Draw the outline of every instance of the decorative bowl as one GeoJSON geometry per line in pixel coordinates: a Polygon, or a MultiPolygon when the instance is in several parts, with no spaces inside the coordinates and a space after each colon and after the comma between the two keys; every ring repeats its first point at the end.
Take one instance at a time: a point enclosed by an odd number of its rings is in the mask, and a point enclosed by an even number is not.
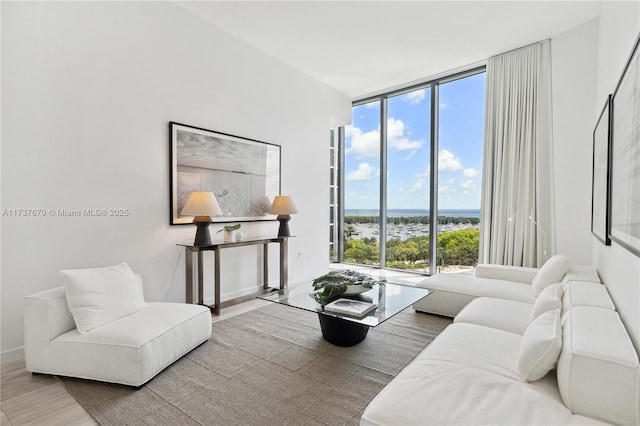
{"type": "Polygon", "coordinates": [[[333,297],[347,295],[357,295],[371,289],[377,282],[370,276],[349,270],[335,270],[313,280],[313,290],[311,294],[314,299],[321,304],[333,297]]]}
{"type": "Polygon", "coordinates": [[[367,291],[371,290],[371,288],[361,284],[354,284],[352,285],[348,285],[346,291],[341,294],[342,295],[355,295],[363,293],[367,291]]]}

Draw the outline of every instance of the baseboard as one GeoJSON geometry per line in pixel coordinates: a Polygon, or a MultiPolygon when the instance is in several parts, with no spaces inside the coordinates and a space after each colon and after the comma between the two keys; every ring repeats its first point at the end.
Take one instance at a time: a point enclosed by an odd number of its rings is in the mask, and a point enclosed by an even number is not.
{"type": "Polygon", "coordinates": [[[18,348],[6,351],[0,353],[0,364],[4,364],[12,362],[24,360],[24,347],[20,347],[18,348]]]}
{"type": "MultiPolygon", "coordinates": [[[[224,307],[244,301],[249,300],[254,297],[263,287],[261,284],[256,286],[251,286],[235,292],[230,293],[222,294],[221,299],[221,307],[224,307]]],[[[215,301],[214,297],[208,297],[203,299],[204,305],[214,305],[215,301]]]]}

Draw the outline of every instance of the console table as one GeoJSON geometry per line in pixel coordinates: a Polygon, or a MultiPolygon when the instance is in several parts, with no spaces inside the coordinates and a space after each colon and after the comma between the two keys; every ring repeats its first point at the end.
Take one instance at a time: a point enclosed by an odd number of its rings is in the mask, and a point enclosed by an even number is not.
{"type": "Polygon", "coordinates": [[[185,247],[186,303],[194,303],[193,296],[193,254],[197,252],[197,272],[198,276],[197,299],[198,304],[204,305],[203,292],[204,286],[203,257],[204,251],[212,251],[214,255],[214,294],[215,300],[214,305],[207,305],[215,315],[219,315],[221,306],[220,297],[220,250],[230,248],[254,245],[263,245],[263,289],[268,289],[268,245],[271,243],[278,243],[280,247],[279,267],[280,271],[280,289],[286,289],[288,282],[288,239],[293,237],[281,236],[283,237],[251,237],[235,242],[215,242],[210,245],[178,244],[176,245],[185,247]]]}

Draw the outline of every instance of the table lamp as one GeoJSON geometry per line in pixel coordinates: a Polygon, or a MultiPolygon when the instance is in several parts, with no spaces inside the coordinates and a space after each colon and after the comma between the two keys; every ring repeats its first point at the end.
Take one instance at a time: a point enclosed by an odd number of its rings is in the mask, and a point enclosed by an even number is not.
{"type": "Polygon", "coordinates": [[[213,192],[192,192],[189,197],[184,207],[181,212],[182,215],[195,216],[193,222],[197,228],[194,245],[212,245],[211,238],[209,231],[209,225],[212,221],[210,216],[221,216],[222,212],[213,192]]]}
{"type": "Polygon", "coordinates": [[[298,211],[290,196],[280,195],[275,197],[269,213],[278,215],[277,218],[279,220],[280,224],[278,232],[278,237],[285,236],[290,236],[290,232],[288,224],[291,217],[290,214],[296,214],[298,211]]]}

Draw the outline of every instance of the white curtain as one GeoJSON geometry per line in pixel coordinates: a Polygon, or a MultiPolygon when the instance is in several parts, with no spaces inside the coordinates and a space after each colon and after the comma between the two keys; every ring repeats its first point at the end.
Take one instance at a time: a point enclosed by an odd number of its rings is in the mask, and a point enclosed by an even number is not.
{"type": "Polygon", "coordinates": [[[545,41],[488,59],[486,78],[486,104],[481,223],[480,262],[509,265],[540,267],[555,250],[553,203],[553,167],[551,153],[552,149],[551,66],[550,41],[545,41]]]}

